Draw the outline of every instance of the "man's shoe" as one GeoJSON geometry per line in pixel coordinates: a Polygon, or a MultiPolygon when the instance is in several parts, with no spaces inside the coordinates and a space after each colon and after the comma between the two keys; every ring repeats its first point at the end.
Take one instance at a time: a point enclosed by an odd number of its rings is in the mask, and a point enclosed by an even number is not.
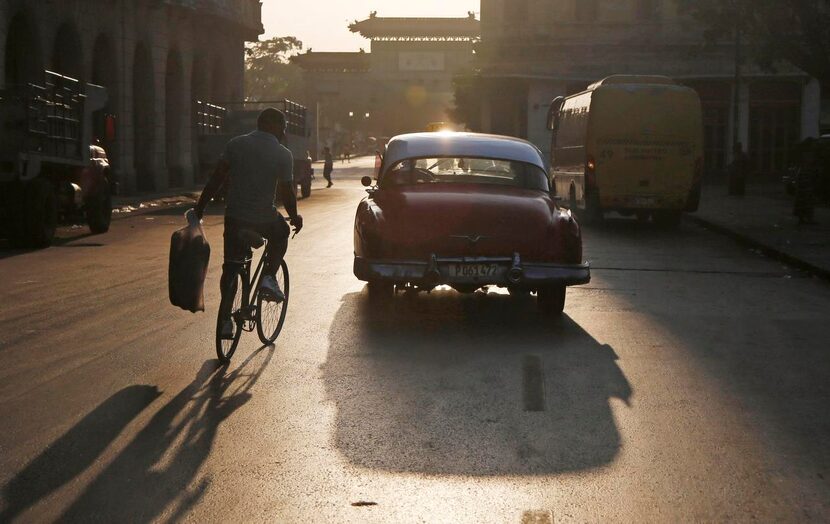
{"type": "Polygon", "coordinates": [[[235,329],[234,322],[229,319],[222,322],[220,332],[220,337],[226,340],[230,340],[234,339],[235,333],[235,329]]]}
{"type": "Polygon", "coordinates": [[[285,300],[285,296],[275,279],[274,276],[267,275],[262,278],[259,290],[260,295],[267,301],[278,302],[282,302],[285,300]]]}

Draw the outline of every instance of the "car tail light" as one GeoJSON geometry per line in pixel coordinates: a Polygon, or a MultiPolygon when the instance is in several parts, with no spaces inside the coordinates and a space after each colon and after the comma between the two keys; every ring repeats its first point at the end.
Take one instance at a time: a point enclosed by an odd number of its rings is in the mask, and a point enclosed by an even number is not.
{"type": "Polygon", "coordinates": [[[587,156],[585,173],[586,179],[586,186],[592,188],[596,187],[596,165],[594,157],[591,155],[587,156]]]}

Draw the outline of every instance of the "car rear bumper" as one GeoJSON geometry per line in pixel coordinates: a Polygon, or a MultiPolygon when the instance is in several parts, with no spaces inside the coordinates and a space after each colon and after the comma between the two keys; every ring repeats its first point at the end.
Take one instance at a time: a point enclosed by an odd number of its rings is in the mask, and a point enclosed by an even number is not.
{"type": "Polygon", "coordinates": [[[442,258],[433,256],[430,261],[390,260],[371,260],[355,256],[354,265],[354,274],[360,281],[383,281],[430,286],[443,285],[481,285],[516,286],[534,289],[541,287],[559,285],[568,286],[586,284],[590,282],[590,267],[588,263],[570,265],[546,263],[523,263],[518,255],[513,257],[459,258],[442,258]],[[453,268],[459,265],[488,265],[493,267],[492,273],[486,276],[459,276],[453,268]]]}

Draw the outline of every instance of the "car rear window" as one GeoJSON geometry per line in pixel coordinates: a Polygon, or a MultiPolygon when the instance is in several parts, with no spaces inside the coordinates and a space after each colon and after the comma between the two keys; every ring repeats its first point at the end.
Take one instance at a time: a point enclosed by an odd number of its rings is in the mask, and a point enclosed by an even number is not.
{"type": "Polygon", "coordinates": [[[413,158],[400,161],[385,173],[381,182],[383,187],[404,185],[446,183],[481,184],[504,185],[548,192],[548,181],[544,170],[534,165],[517,161],[483,158],[441,157],[439,158],[413,158]]]}

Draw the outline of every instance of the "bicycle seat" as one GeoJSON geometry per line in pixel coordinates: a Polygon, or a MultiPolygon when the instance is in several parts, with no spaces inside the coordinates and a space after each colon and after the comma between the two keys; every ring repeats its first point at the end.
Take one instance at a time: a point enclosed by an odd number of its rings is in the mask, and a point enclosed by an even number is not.
{"type": "Polygon", "coordinates": [[[258,233],[252,230],[242,229],[236,234],[241,243],[249,249],[257,249],[263,246],[266,240],[258,233]]]}

